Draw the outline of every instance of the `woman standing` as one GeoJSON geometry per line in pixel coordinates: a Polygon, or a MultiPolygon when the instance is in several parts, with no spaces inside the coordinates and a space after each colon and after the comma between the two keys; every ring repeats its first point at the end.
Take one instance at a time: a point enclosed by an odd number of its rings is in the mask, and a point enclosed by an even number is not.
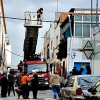
{"type": "Polygon", "coordinates": [[[6,75],[7,74],[3,74],[2,78],[1,79],[1,97],[6,97],[7,96],[7,92],[8,82],[6,75]]]}
{"type": "Polygon", "coordinates": [[[32,70],[33,74],[33,78],[35,78],[31,81],[32,83],[31,84],[33,95],[33,99],[37,99],[37,96],[39,84],[38,76],[36,72],[36,70],[32,70]]]}
{"type": "Polygon", "coordinates": [[[60,98],[60,79],[61,79],[59,75],[58,76],[58,72],[55,72],[55,74],[51,76],[50,81],[51,86],[52,84],[52,88],[54,96],[54,100],[56,100],[57,96],[56,95],[57,93],[60,98]]]}

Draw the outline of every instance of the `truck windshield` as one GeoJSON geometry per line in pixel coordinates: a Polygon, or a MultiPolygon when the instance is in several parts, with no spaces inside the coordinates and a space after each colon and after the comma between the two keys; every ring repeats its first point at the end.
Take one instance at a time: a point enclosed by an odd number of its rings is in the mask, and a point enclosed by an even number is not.
{"type": "Polygon", "coordinates": [[[47,72],[47,65],[45,64],[30,64],[29,66],[28,64],[27,71],[28,73],[32,73],[32,70],[36,70],[38,72],[47,72]]]}

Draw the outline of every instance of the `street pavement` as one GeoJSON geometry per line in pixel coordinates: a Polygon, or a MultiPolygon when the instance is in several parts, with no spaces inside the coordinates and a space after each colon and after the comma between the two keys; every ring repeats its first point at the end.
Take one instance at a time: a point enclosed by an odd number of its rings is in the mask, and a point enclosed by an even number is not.
{"type": "MultiPolygon", "coordinates": [[[[37,95],[38,99],[37,100],[55,100],[53,98],[53,94],[52,90],[39,90],[38,93],[38,97],[37,95]]],[[[17,99],[17,93],[14,97],[12,90],[11,92],[11,95],[5,98],[1,98],[0,96],[0,100],[25,100],[21,98],[23,97],[21,95],[20,99],[17,99]]],[[[32,92],[30,90],[30,96],[29,97],[30,99],[24,99],[27,100],[34,100],[36,99],[31,99],[33,96],[32,97],[32,92]]],[[[59,100],[58,98],[57,100],[59,100]]]]}

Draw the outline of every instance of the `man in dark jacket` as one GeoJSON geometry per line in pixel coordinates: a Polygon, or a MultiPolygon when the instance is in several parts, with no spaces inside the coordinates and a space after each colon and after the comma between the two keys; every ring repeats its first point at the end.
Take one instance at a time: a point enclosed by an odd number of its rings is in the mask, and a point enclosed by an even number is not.
{"type": "Polygon", "coordinates": [[[3,74],[2,78],[1,79],[1,97],[6,97],[7,96],[7,92],[8,82],[6,75],[7,74],[3,74]]]}
{"type": "Polygon", "coordinates": [[[32,81],[31,85],[33,94],[33,99],[37,99],[38,88],[39,84],[38,77],[36,73],[36,70],[32,70],[33,74],[33,78],[34,78],[32,81]]]}
{"type": "Polygon", "coordinates": [[[14,85],[15,79],[13,73],[12,75],[12,71],[10,71],[10,74],[8,76],[8,96],[10,96],[10,94],[11,88],[12,88],[14,96],[15,96],[14,85]]]}

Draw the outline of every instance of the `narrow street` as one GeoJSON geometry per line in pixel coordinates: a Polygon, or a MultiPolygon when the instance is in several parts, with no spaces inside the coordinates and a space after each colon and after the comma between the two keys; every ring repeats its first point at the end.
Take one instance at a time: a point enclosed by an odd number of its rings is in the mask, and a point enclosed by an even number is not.
{"type": "MultiPolygon", "coordinates": [[[[38,99],[36,100],[55,100],[53,98],[53,94],[52,90],[39,90],[38,93],[38,99]]],[[[0,96],[0,100],[17,100],[17,93],[14,97],[13,94],[13,93],[12,91],[10,96],[6,98],[1,98],[0,96]]],[[[30,99],[27,100],[33,100],[35,99],[31,99],[32,97],[32,92],[30,90],[30,95],[29,97],[30,99]]],[[[18,100],[23,100],[21,95],[21,98],[18,100]]]]}

